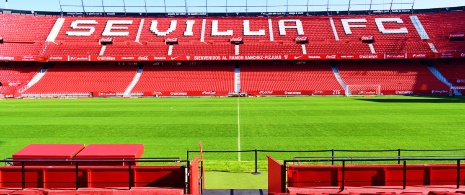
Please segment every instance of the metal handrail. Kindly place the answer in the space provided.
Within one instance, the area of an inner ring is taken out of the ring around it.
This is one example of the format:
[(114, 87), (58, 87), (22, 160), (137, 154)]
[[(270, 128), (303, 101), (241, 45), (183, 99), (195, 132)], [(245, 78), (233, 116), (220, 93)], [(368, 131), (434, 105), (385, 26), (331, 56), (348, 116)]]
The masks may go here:
[[(391, 160), (397, 160), (397, 164), (401, 164), (402, 156), (402, 152), (452, 152), (463, 151), (465, 156), (465, 148), (458, 148), (454, 149), (395, 149), (373, 150), (340, 150), (336, 149), (320, 150), (265, 150), (261, 149), (247, 150), (204, 150), (201, 152), (206, 153), (255, 153), (255, 158), (254, 160), (255, 166), (253, 174), (258, 174), (258, 159), (259, 153), (330, 153), (330, 156), (325, 158), (331, 158), (331, 164), (334, 165), (334, 158), (339, 156), (335, 154), (342, 152), (362, 153), (378, 153), (382, 152), (384, 153), (389, 152), (393, 152), (397, 155), (393, 155)], [(200, 150), (188, 150), (187, 152), (186, 159), (189, 159), (190, 153), (200, 153)], [(349, 155), (345, 157), (350, 157)], [(451, 159), (454, 160), (456, 159)]]

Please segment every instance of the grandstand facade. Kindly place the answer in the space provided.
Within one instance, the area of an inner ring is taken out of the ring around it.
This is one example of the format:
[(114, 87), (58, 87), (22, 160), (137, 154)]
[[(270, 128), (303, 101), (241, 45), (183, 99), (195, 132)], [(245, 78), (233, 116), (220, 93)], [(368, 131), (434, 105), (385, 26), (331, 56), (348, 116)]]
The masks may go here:
[(50, 97), (65, 96), (80, 97), (113, 96), (135, 97), (152, 96), (225, 96), (235, 94), (262, 95), (462, 95), (465, 78), (462, 62), (465, 57), (464, 33), (465, 29), (463, 8), (455, 8), (445, 12), (427, 10), (417, 13), (410, 10), (395, 12), (372, 14), (311, 16), (301, 15), (272, 15), (248, 14), (244, 16), (132, 16), (126, 17), (91, 14), (80, 16), (65, 14), (42, 16), (7, 10), (0, 11), (0, 22), (2, 26), (0, 50), (0, 93), (7, 97)]

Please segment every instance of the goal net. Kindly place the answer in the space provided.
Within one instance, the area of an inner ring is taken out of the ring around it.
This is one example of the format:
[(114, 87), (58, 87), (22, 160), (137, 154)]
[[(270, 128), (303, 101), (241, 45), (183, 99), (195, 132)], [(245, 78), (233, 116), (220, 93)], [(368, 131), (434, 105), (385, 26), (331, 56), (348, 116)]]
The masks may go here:
[(346, 96), (357, 96), (376, 95), (381, 95), (381, 86), (378, 84), (365, 84), (361, 85), (347, 85), (345, 93), (346, 93)]

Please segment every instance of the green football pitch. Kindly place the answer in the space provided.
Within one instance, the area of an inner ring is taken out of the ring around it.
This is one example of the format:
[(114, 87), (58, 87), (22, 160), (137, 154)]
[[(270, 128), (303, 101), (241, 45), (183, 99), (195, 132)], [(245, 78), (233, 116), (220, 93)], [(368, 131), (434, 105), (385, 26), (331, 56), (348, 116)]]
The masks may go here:
[[(444, 149), (465, 148), (463, 140), (465, 136), (465, 98), (448, 97), (269, 97), (259, 98), (155, 98), (133, 99), (40, 99), (8, 100), (0, 101), (0, 157), (7, 158), (30, 143), (81, 143), (85, 144), (106, 143), (141, 143), (145, 145), (144, 157), (180, 157), (185, 159), (187, 151), (199, 150), (199, 143), (203, 142), (203, 150), (224, 150), (228, 151), (247, 150), (318, 150), (337, 149), (360, 150), (395, 149)], [(235, 172), (253, 172), (254, 153), (206, 153), (205, 158), (205, 170), (213, 170)], [(271, 153), (259, 153), (259, 167), (263, 172), (266, 168), (265, 154), (269, 154), (279, 159), (289, 159), (298, 155), (329, 155), (331, 154)], [(344, 154), (340, 155), (395, 155), (398, 153), (386, 154)], [(405, 155), (416, 155), (415, 151)], [(197, 154), (191, 152), (190, 159)]]

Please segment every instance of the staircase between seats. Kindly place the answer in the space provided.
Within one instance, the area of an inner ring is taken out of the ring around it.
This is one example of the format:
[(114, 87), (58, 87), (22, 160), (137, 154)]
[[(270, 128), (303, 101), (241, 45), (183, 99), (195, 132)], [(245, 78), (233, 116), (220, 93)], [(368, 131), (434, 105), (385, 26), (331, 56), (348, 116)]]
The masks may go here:
[(48, 69), (46, 68), (41, 68), (35, 76), (30, 80), (28, 84), (27, 84), (22, 88), (17, 91), (20, 93), (21, 93), (25, 91), (35, 84), (41, 80), (46, 73)]
[(139, 67), (132, 81), (128, 86), (123, 94), (123, 97), (131, 97), (131, 92), (135, 86), (138, 82), (141, 76), (143, 71), (143, 67)]
[[(445, 84), (450, 87), (453, 87), (453, 84), (448, 81), (442, 74), (442, 72), (441, 74), (437, 68), (432, 65), (428, 65), (428, 68), (433, 74), (436, 78)], [(453, 91), (455, 96), (462, 96), (461, 92), (457, 89), (454, 89)]]
[(339, 71), (336, 66), (332, 65), (331, 67), (333, 71), (334, 75), (339, 83), (343, 89), (347, 91), (347, 86), (345, 82), (343, 80), (339, 73)]

